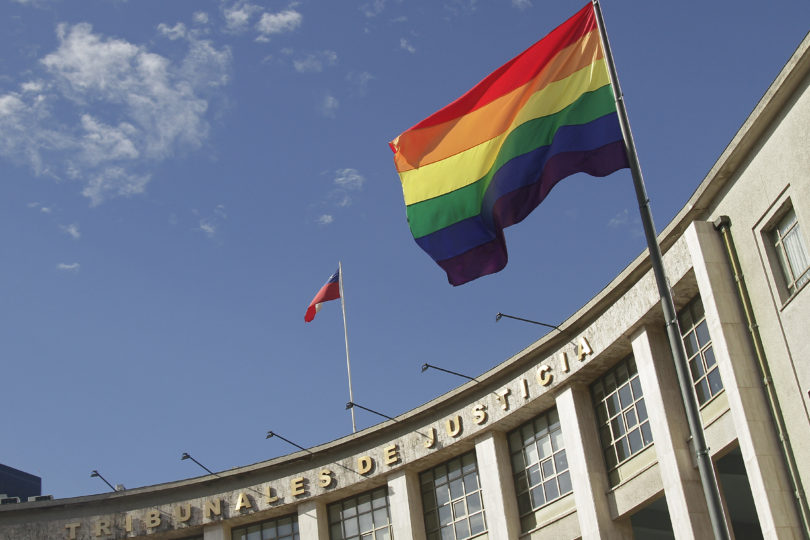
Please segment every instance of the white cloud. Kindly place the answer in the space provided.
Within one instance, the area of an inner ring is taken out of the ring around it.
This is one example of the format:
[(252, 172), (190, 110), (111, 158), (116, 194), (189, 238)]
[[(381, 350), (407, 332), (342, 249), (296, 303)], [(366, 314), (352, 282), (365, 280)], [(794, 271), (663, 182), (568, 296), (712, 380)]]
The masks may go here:
[(57, 264), (56, 268), (61, 271), (71, 272), (75, 273), (79, 271), (81, 265), (77, 262), (72, 263), (61, 263)]
[(337, 62), (337, 54), (333, 51), (327, 50), (317, 52), (307, 54), (307, 55), (293, 61), (294, 69), (300, 73), (313, 72), (319, 72), (323, 71), (324, 65), (331, 66), (335, 65)]
[(216, 225), (207, 220), (200, 220), (199, 225), (199, 229), (205, 233), (209, 238), (213, 238), (216, 232)]
[(358, 190), (362, 189), (365, 179), (356, 169), (350, 168), (336, 170), (336, 175), (333, 182), (340, 187), (347, 190)]
[(373, 0), (364, 4), (360, 6), (361, 11), (365, 16), (370, 18), (379, 15), (383, 11), (385, 6), (386, 0)]
[(195, 12), (192, 17), (193, 22), (197, 24), (204, 25), (209, 22), (209, 15), (205, 12)]
[(43, 89), (43, 83), (40, 81), (30, 81), (20, 85), (21, 91), (25, 93), (26, 92), (40, 93)]
[[(28, 164), (36, 174), (78, 180), (84, 184), (82, 193), (95, 205), (110, 197), (142, 193), (150, 177), (148, 167), (153, 163), (200, 147), (208, 136), (209, 127), (206, 118), (211, 100), (228, 80), (231, 55), (227, 48), (218, 50), (208, 41), (199, 39), (190, 32), (184, 32), (188, 47), (185, 56), (173, 60), (121, 39), (109, 38), (95, 33), (89, 24), (62, 25), (57, 26), (58, 48), (40, 60), (45, 77), (21, 84), (21, 91), (0, 94), (0, 157)], [(185, 27), (176, 26), (161, 30), (168, 35), (179, 37)]]
[(246, 31), (249, 27), (250, 21), (253, 15), (261, 11), (261, 7), (257, 5), (242, 1), (229, 6), (223, 7), (223, 14), (225, 18), (227, 31), (235, 33), (240, 33)]
[(256, 26), (256, 28), (263, 37), (267, 38), (269, 35), (292, 31), (299, 27), (302, 24), (303, 16), (298, 12), (293, 9), (289, 9), (276, 13), (263, 13)]
[(171, 40), (175, 40), (183, 38), (187, 35), (187, 31), (186, 26), (182, 23), (178, 22), (172, 27), (170, 27), (164, 23), (160, 23), (157, 28), (160, 33), (166, 37)]
[(339, 107), (339, 103), (338, 99), (331, 95), (326, 95), (323, 99), (321, 103), (321, 111), (323, 115), (328, 117), (334, 118)]
[(320, 225), (326, 225), (331, 224), (334, 220), (333, 216), (329, 214), (323, 214), (317, 218), (316, 222)]
[(81, 233), (80, 233), (78, 224), (74, 224), (67, 225), (61, 225), (60, 228), (61, 230), (70, 236), (75, 240), (77, 240), (81, 237)]
[(352, 87), (352, 91), (355, 95), (362, 96), (366, 95), (370, 81), (374, 79), (373, 75), (367, 72), (350, 72), (346, 77), (346, 79)]
[(106, 199), (110, 197), (126, 197), (143, 193), (146, 185), (151, 179), (151, 175), (141, 175), (129, 173), (122, 168), (118, 167), (108, 167), (87, 180), (84, 188), (82, 194), (90, 199), (92, 206), (96, 206), (102, 203)]
[(401, 38), (400, 41), (400, 48), (412, 54), (416, 52), (416, 50), (414, 46), (405, 38)]
[(629, 213), (629, 209), (624, 209), (608, 221), (608, 226), (614, 228), (626, 225), (630, 223)]
[(512, 5), (518, 9), (523, 10), (532, 7), (533, 4), (532, 4), (531, 0), (512, 0)]
[(213, 240), (217, 235), (221, 227), (224, 223), (228, 216), (225, 210), (225, 205), (219, 204), (212, 211), (211, 215), (199, 219), (198, 230), (202, 231), (208, 238)]

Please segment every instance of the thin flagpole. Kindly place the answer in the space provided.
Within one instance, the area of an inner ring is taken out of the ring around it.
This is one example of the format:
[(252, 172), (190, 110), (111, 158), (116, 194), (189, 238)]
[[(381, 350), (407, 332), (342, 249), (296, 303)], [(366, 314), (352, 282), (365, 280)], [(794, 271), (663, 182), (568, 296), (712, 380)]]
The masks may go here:
[[(346, 354), (348, 380), (349, 396), (349, 401), (353, 403), (354, 401), (353, 396), (351, 372), (349, 350), (346, 319), (345, 297), (343, 287), (343, 275), (342, 264), (339, 260), (339, 287), (344, 325), (344, 334)], [(356, 424), (354, 407), (351, 407), (352, 428), (354, 434), (356, 431)]]
[(697, 400), (693, 390), (683, 343), (677, 323), (674, 303), (664, 270), (662, 258), (648, 198), (635, 145), (630, 127), (625, 105), (605, 27), (599, 0), (592, 0), (597, 24), (604, 50), (604, 54), (608, 67), (622, 133), (649, 250), (651, 264), (658, 288), (672, 355), (674, 361), (703, 489), (707, 504), (709, 516), (716, 540), (729, 540), (729, 533), (723, 509), (717, 480), (703, 431)]

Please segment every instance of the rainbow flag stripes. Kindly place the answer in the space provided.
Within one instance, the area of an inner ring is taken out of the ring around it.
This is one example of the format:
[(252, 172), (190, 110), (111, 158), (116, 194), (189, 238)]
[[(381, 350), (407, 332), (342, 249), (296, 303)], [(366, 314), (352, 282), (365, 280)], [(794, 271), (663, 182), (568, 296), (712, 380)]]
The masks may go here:
[(629, 166), (593, 9), (590, 3), (571, 18), (489, 76), (457, 100), (398, 136), (390, 143), (402, 185), (409, 225), (416, 242), (447, 272), (449, 282), (456, 286), (503, 269), (508, 261), (503, 229), (523, 220), (543, 200), (556, 183), (577, 171), (600, 177)]

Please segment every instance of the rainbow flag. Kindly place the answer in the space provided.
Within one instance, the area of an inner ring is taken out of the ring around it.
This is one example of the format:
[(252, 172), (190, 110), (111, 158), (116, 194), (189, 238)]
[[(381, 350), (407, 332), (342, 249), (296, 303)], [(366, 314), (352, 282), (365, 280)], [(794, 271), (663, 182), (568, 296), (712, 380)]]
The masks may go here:
[(593, 8), (590, 3), (566, 22), (483, 80), (464, 95), (391, 141), (395, 164), (401, 180), (409, 225), (416, 242), (445, 270), (452, 285), (458, 285), (503, 269), (508, 261), (503, 229), (523, 220), (542, 201), (557, 182), (573, 173), (584, 172), (594, 176), (605, 176), (628, 165), (611, 86)]

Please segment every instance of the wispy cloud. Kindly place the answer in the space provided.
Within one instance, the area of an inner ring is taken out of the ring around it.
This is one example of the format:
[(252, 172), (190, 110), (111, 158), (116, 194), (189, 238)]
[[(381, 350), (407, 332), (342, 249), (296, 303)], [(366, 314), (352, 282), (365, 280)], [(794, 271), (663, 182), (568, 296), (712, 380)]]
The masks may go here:
[(352, 93), (357, 96), (365, 96), (367, 92), (369, 83), (374, 79), (373, 75), (364, 71), (362, 72), (351, 72), (347, 74), (346, 79), (348, 81)]
[(416, 52), (416, 48), (405, 38), (401, 38), (400, 41), (400, 48), (412, 54)]
[(529, 8), (533, 5), (531, 0), (512, 0), (512, 6), (520, 10), (524, 10)]
[(347, 191), (357, 191), (362, 189), (366, 179), (355, 169), (351, 168), (344, 168), (336, 171), (336, 175), (333, 182), (340, 188)]
[(623, 209), (608, 221), (607, 226), (614, 229), (629, 229), (630, 233), (635, 237), (643, 236), (643, 228), (641, 225), (640, 218), (636, 215), (632, 213), (627, 209)]
[(353, 204), (355, 195), (363, 190), (366, 179), (357, 169), (351, 168), (342, 168), (330, 173), (324, 173), (331, 175), (331, 184), (324, 199), (317, 205), (320, 207), (326, 207), (328, 210), (315, 218), (315, 222), (320, 225), (327, 225), (335, 222), (335, 212), (347, 207)]
[(624, 209), (613, 217), (608, 221), (608, 226), (614, 228), (630, 224), (629, 209)]
[(27, 204), (27, 208), (38, 209), (42, 213), (50, 214), (52, 212), (52, 208), (41, 204), (38, 202), (32, 202)]
[(386, 0), (372, 0), (365, 3), (360, 6), (360, 10), (365, 16), (370, 18), (378, 16), (385, 9)]
[(296, 71), (300, 73), (313, 73), (322, 72), (325, 66), (332, 66), (336, 64), (338, 58), (337, 53), (331, 50), (325, 50), (307, 54), (297, 59), (293, 60), (293, 65)]
[(60, 230), (72, 237), (74, 240), (78, 240), (81, 236), (78, 224), (74, 224), (64, 225), (60, 225)]
[(187, 35), (187, 30), (186, 26), (182, 23), (178, 22), (174, 26), (170, 27), (164, 23), (160, 23), (157, 28), (160, 33), (166, 37), (171, 40), (175, 40), (183, 38)]
[(325, 116), (330, 118), (334, 118), (339, 107), (339, 100), (330, 94), (327, 94), (322, 100), (320, 105), (321, 113)]
[(213, 240), (218, 234), (222, 226), (228, 217), (224, 205), (221, 204), (216, 206), (208, 216), (202, 217), (199, 219), (198, 230), (203, 232), (208, 238)]
[(58, 48), (40, 60), (41, 77), (21, 83), (18, 90), (0, 94), (0, 157), (28, 164), (37, 175), (73, 179), (83, 184), (82, 192), (94, 206), (111, 197), (141, 194), (151, 179), (150, 166), (183, 151), (199, 148), (208, 137), (209, 128), (206, 117), (219, 88), (227, 84), (231, 55), (227, 48), (217, 49), (208, 41), (200, 39), (180, 25), (159, 27), (159, 31), (171, 39), (185, 38), (188, 46), (185, 56), (173, 59), (151, 51), (145, 46), (95, 33), (88, 23), (60, 24), (57, 28)]
[(303, 15), (294, 9), (289, 9), (276, 13), (263, 13), (256, 26), (256, 28), (260, 35), (257, 39), (260, 41), (267, 41), (271, 35), (292, 31), (300, 27), (303, 21)]
[(56, 268), (61, 271), (76, 273), (80, 270), (80, 265), (77, 261), (73, 263), (61, 263), (57, 264)]
[(240, 33), (245, 31), (250, 28), (251, 18), (263, 10), (260, 6), (244, 1), (239, 1), (229, 5), (223, 5), (222, 10), (226, 25), (226, 31), (234, 33)]

